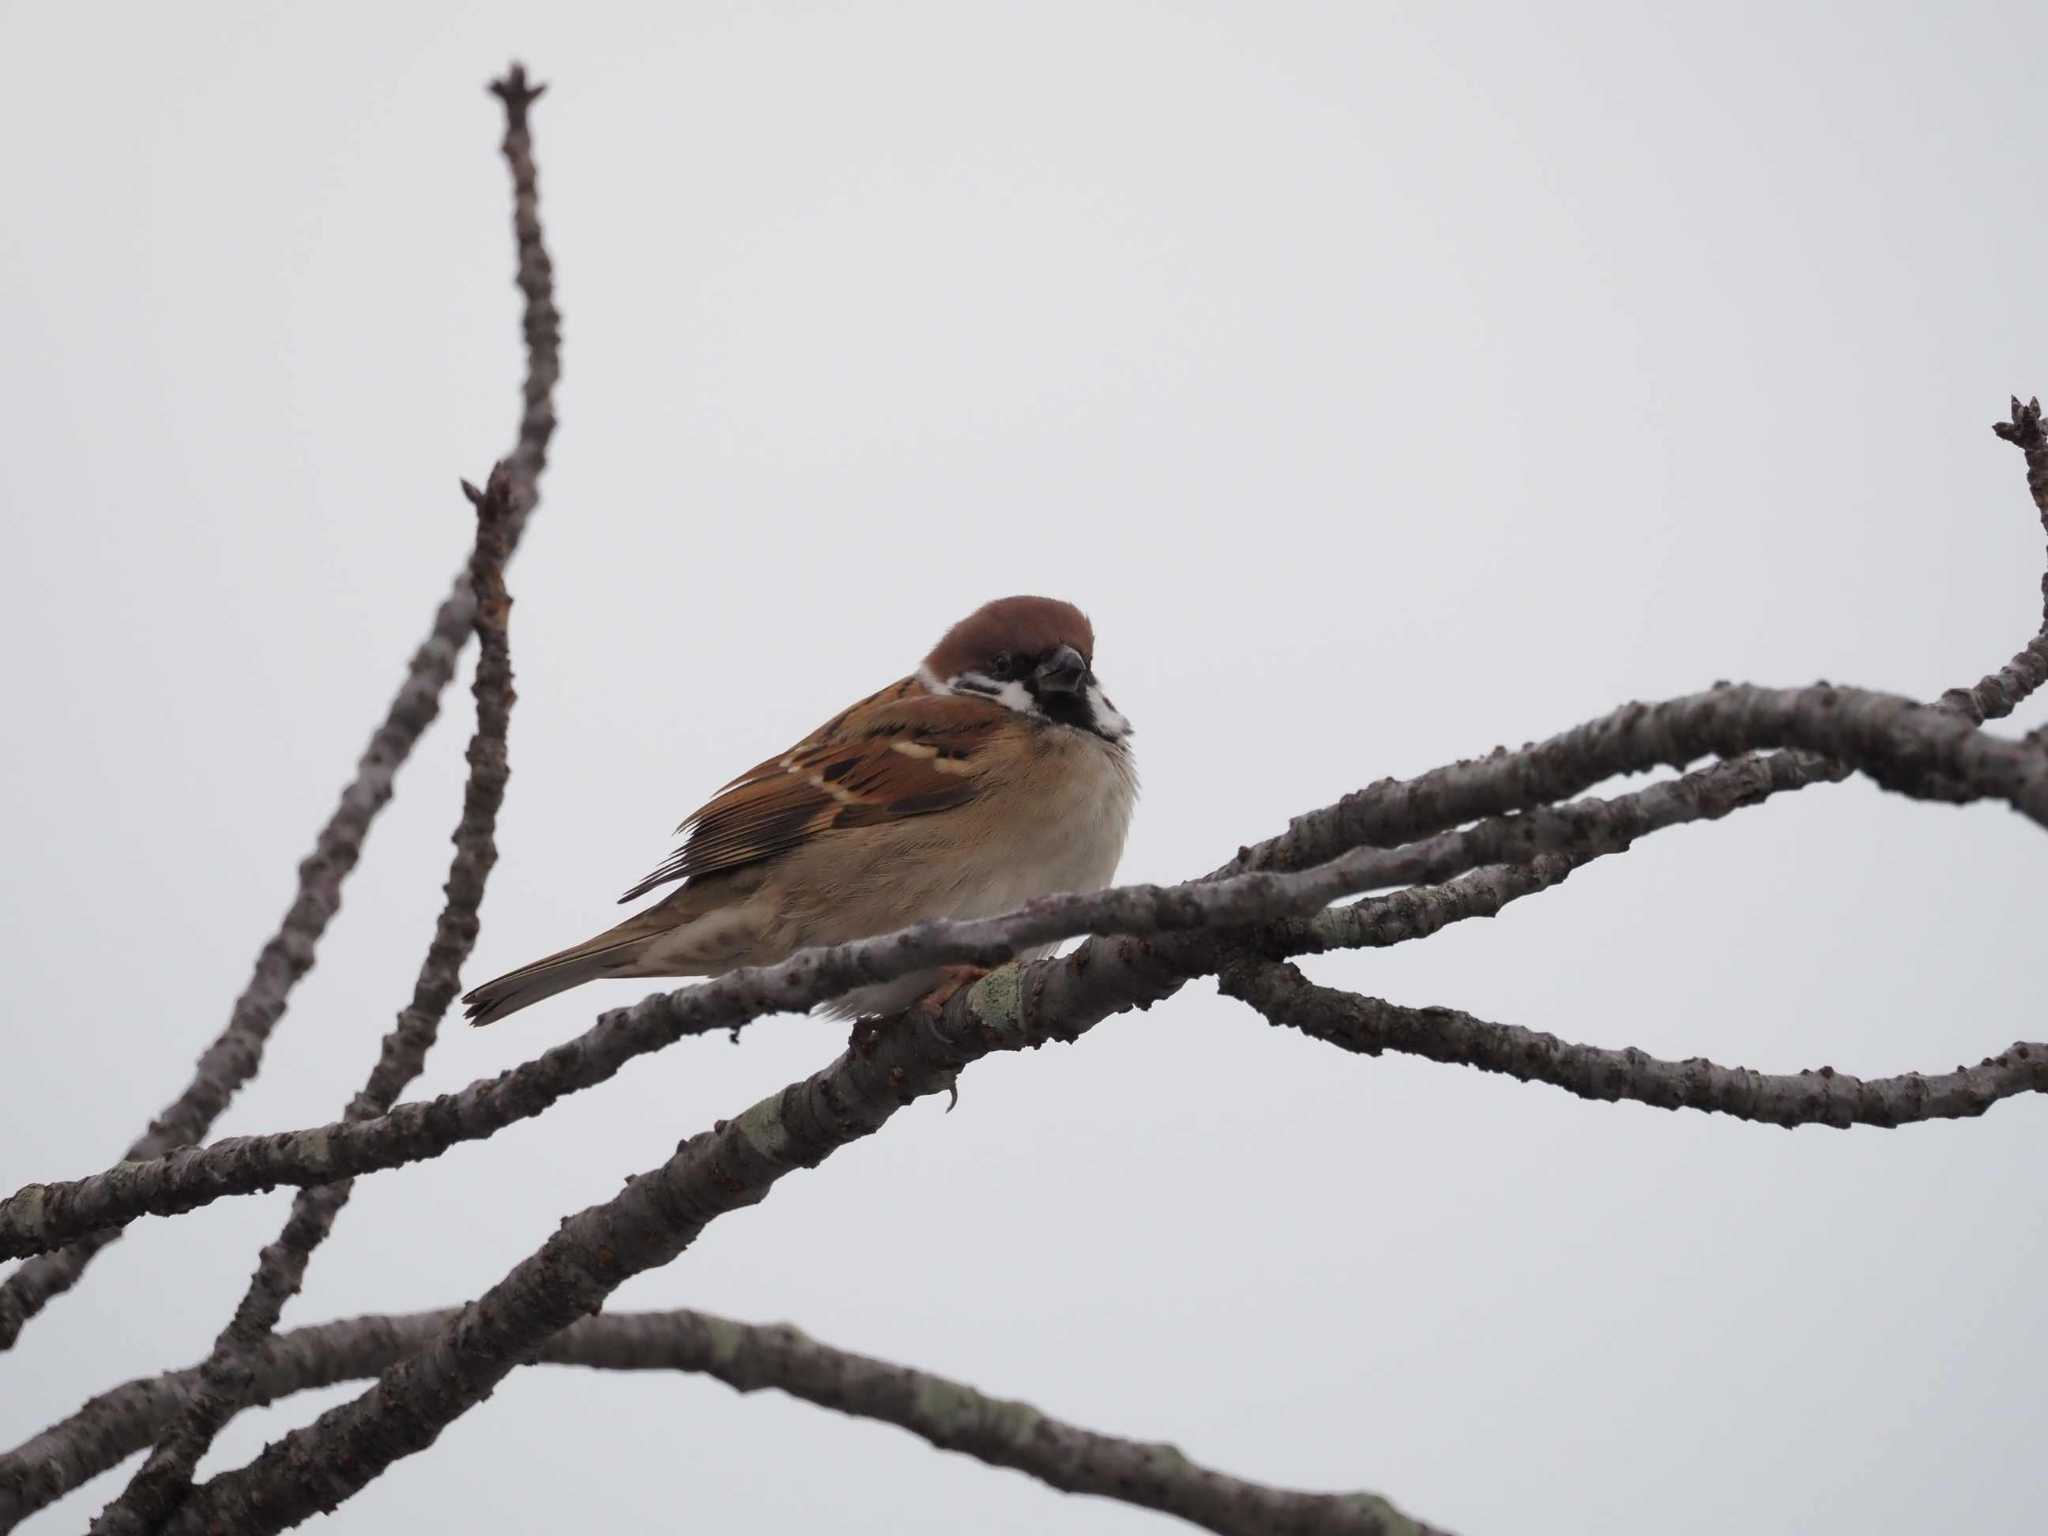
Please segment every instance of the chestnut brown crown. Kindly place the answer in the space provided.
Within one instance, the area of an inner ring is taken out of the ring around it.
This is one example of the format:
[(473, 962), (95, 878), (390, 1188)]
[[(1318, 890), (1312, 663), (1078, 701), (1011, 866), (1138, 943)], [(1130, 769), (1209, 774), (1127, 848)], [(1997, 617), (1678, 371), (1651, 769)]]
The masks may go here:
[(942, 681), (973, 671), (987, 672), (999, 657), (1035, 658), (1053, 653), (1063, 646), (1071, 647), (1087, 665), (1093, 666), (1094, 636), (1090, 622), (1076, 606), (1058, 599), (1025, 595), (995, 599), (951, 627), (929, 654), (924, 665)]

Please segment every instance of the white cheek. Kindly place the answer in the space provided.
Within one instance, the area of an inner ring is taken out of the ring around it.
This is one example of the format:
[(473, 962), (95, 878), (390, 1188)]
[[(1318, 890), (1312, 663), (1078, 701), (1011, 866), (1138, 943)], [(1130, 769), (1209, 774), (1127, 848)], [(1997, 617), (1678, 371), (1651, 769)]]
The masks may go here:
[(938, 678), (929, 665), (921, 665), (917, 675), (919, 680), (931, 693), (942, 696), (950, 695), (953, 691), (949, 684)]
[(1022, 681), (1012, 680), (1001, 684), (991, 696), (1011, 710), (1026, 714), (1036, 715), (1042, 712)]
[(1043, 719), (1043, 712), (1022, 681), (1018, 680), (1001, 681), (978, 671), (970, 671), (958, 675), (943, 691), (951, 693), (964, 693), (987, 698), (1019, 713)]
[(1132, 728), (1129, 720), (1109, 703), (1099, 685), (1090, 684), (1085, 692), (1097, 726), (1100, 731), (1114, 739), (1120, 739), (1131, 734)]

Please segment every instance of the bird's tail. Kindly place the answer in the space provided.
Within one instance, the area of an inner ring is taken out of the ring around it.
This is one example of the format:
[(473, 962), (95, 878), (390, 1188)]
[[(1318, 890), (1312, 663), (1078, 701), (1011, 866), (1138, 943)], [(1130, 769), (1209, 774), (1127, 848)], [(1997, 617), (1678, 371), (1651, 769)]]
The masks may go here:
[(541, 1000), (599, 977), (634, 974), (638, 954), (657, 929), (646, 921), (647, 914), (641, 914), (579, 944), (551, 954), (475, 988), (464, 996), (470, 1023), (479, 1026), (492, 1023)]

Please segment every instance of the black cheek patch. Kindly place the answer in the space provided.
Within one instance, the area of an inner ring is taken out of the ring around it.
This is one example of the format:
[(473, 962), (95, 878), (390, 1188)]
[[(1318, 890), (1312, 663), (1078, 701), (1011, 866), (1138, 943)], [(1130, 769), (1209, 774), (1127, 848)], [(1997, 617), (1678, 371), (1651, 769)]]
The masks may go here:
[(1034, 694), (1035, 701), (1046, 717), (1056, 723), (1091, 730), (1094, 724), (1093, 710), (1083, 695), (1054, 693), (1049, 695)]

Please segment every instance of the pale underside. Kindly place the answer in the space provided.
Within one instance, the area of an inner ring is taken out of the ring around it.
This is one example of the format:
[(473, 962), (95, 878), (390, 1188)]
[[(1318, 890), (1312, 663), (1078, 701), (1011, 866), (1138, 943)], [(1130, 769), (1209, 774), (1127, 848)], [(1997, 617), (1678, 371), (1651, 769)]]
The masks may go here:
[[(1099, 888), (1109, 883), (1120, 857), (1137, 791), (1129, 752), (1085, 731), (1017, 719), (999, 728), (1018, 737), (988, 754), (992, 765), (977, 775), (975, 798), (940, 813), (835, 830), (760, 864), (700, 878), (635, 919), (655, 930), (618, 976), (708, 976), (743, 965), (774, 963), (800, 948), (871, 935), (927, 918), (994, 915), (1046, 894)], [(897, 1010), (930, 989), (935, 977), (923, 973), (841, 997), (827, 1010), (843, 1017)]]

